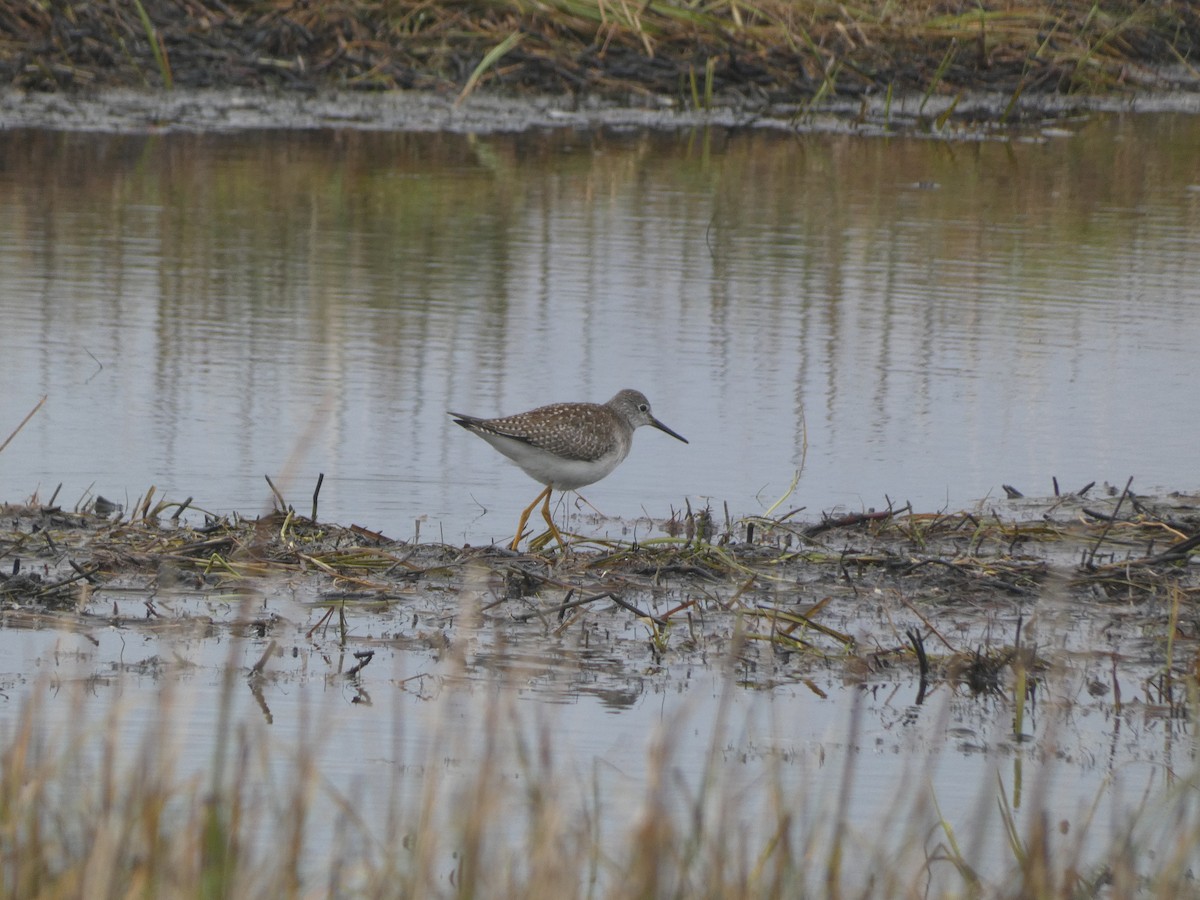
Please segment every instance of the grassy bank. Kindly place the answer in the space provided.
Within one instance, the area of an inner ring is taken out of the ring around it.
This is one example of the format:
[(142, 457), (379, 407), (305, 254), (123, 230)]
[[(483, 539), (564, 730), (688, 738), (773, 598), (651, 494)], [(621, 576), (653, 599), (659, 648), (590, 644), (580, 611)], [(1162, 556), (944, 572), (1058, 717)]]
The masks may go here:
[(416, 88), (463, 94), (477, 89), (593, 96), (633, 103), (664, 97), (689, 105), (761, 104), (908, 91), (952, 93), (981, 87), (1006, 92), (1097, 92), (1173, 84), (1167, 70), (1195, 83), (1200, 53), (1200, 9), (1186, 0), (1150, 3), (1121, 0), (1018, 3), (1010, 0), (959, 2), (868, 0), (855, 5), (817, 0), (718, 0), (709, 3), (663, 0), (630, 3), (607, 0), (508, 0), (429, 3), (412, 0), (355, 0), (343, 3), (281, 3), (264, 0), (135, 0), (125, 3), (0, 0), (0, 79), (19, 88), (48, 91), (103, 87), (272, 87), (306, 92), (326, 88), (384, 90)]

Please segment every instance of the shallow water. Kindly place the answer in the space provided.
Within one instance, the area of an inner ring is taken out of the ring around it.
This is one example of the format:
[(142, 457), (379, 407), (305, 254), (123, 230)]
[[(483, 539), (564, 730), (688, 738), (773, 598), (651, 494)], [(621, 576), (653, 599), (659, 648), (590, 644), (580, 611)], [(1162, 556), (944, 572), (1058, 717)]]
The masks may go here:
[[(762, 512), (802, 473), (786, 507), (861, 509), (911, 501), (919, 511), (968, 505), (1011, 484), (1031, 494), (1135, 477), (1134, 490), (1197, 488), (1193, 449), (1200, 440), (1190, 373), (1199, 341), (1200, 118), (1101, 114), (1007, 143), (709, 131), (453, 135), (337, 131), (111, 135), (0, 130), (0, 438), (45, 394), (49, 400), (0, 456), (0, 500), (50, 499), (68, 507), (97, 493), (127, 505), (151, 487), (204, 510), (251, 513), (270, 507), (266, 473), (302, 513), (321, 472), (320, 516), (408, 538), (504, 542), (537, 486), (447, 419), (446, 409), (497, 415), (560, 399), (604, 399), (625, 385), (645, 390), (660, 418), (692, 441), (686, 446), (644, 429), (626, 463), (585, 495), (612, 520), (571, 513), (584, 533), (641, 534), (686, 501), (735, 516)], [(438, 622), (403, 628), (405, 608), (360, 614), (354, 639), (381, 651), (358, 687), (345, 683), (343, 650), (304, 636), (321, 611), (273, 595), (284, 656), (258, 697), (239, 682), (236, 714), (285, 746), (315, 717), (326, 717), (330, 783), (372, 805), (371, 784), (398, 769), (420, 775), (442, 755), (425, 720), (454, 721), (467, 771), (478, 736), (469, 710), (500, 681), (515, 692), (524, 728), (552, 721), (563, 768), (588, 778), (599, 765), (614, 823), (636, 808), (646, 779), (646, 748), (667, 723), (684, 783), (695, 788), (714, 740), (729, 774), (759, 785), (778, 760), (797, 792), (832, 807), (845, 759), (854, 760), (853, 824), (870, 836), (882, 798), (928, 774), (945, 812), (969, 821), (999, 779), (1014, 806), (1032, 783), (1068, 818), (1102, 794), (1102, 823), (1121, 820), (1124, 800), (1190, 766), (1195, 748), (1179, 722), (1112, 714), (1068, 676), (1027, 726), (1036, 741), (1015, 740), (1006, 704), (948, 693), (917, 709), (914, 683), (872, 684), (856, 716), (841, 674), (757, 691), (731, 687), (718, 658), (699, 668), (655, 664), (631, 618), (608, 624), (629, 642), (610, 652), (527, 628), (494, 649), (495, 635), (454, 634), (470, 647), (457, 669), (437, 647)], [(267, 641), (104, 628), (87, 635), (9, 621), (2, 631), (7, 723), (30, 695), (67, 724), (77, 708), (61, 681), (86, 686), (96, 715), (119, 700), (151, 720), (157, 692), (178, 680), (195, 695), (183, 768), (206, 766), (221, 670), (232, 648), (244, 668), (261, 656)], [(732, 689), (728, 734), (712, 737), (712, 718)], [(1074, 621), (1079, 647), (1104, 641)]]
[[(1188, 725), (1138, 704), (1139, 687), (1126, 683), (1126, 711), (1114, 715), (1108, 696), (1090, 694), (1086, 685), (1106, 664), (1085, 662), (1044, 673), (1018, 739), (1010, 702), (939, 683), (921, 704), (913, 680), (877, 673), (861, 686), (844, 678), (841, 664), (766, 688), (750, 689), (719, 653), (707, 658), (675, 649), (658, 659), (648, 652), (640, 623), (624, 613), (596, 615), (559, 636), (535, 623), (522, 627), (472, 614), (470, 596), (444, 616), (415, 616), (403, 606), (349, 613), (347, 641), (337, 640), (338, 624), (311, 631), (323, 608), (306, 608), (280, 587), (248, 602), (205, 603), (163, 591), (153, 625), (92, 626), (69, 631), (21, 627), (11, 612), (0, 635), (6, 666), (0, 733), (11, 735), (23, 702), (34, 701), (47, 747), (80, 748), (81, 759), (97, 764), (107, 736), (115, 734), (120, 769), (140, 763), (148, 740), (155, 756), (172, 759), (177, 778), (207, 784), (214, 758), (222, 757), (265, 824), (257, 833), (269, 845), (278, 826), (273, 813), (296, 789), (301, 759), (311, 749), (319, 775), (311, 805), (307, 859), (319, 884), (330, 842), (351, 821), (402, 853), (389, 828), (396, 810), (405, 835), (432, 783), (447, 832), (445, 883), (450, 884), (457, 810), (468, 804), (482, 772), (495, 771), (482, 790), (515, 793), (491, 840), (521, 848), (526, 838), (522, 783), (533, 782), (552, 792), (563, 815), (594, 822), (599, 841), (617, 858), (657, 779), (666, 779), (669, 809), (686, 823), (700, 797), (719, 829), (737, 826), (752, 849), (769, 842), (773, 808), (789, 809), (802, 847), (824, 859), (830, 819), (844, 813), (863, 876), (889, 868), (892, 848), (906, 848), (905, 866), (944, 842), (931, 797), (983, 877), (996, 879), (1013, 861), (994, 810), (1002, 797), (1022, 827), (1049, 813), (1065, 853), (1081, 841), (1085, 859), (1094, 862), (1148, 794), (1157, 797), (1194, 773), (1196, 747)], [(1056, 660), (1062, 647), (1101, 644), (1096, 620), (1042, 610), (1045, 651)], [(365, 648), (377, 654), (356, 680), (341, 675)], [(226, 721), (220, 700), (226, 663), (236, 666)], [(83, 793), (101, 778), (86, 765), (71, 765)], [(247, 674), (272, 641), (280, 651), (263, 666), (261, 678)], [(227, 623), (268, 620), (264, 634)], [(131, 616), (143, 599), (131, 596), (120, 612)], [(196, 616), (211, 617), (217, 628), (197, 626)]]

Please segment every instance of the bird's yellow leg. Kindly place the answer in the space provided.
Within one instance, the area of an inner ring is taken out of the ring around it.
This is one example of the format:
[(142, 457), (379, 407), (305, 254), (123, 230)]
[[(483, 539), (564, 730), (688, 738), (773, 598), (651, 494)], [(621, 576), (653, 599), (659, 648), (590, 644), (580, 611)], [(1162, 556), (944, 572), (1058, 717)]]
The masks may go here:
[[(530, 515), (539, 502), (545, 501), (547, 508), (552, 488), (548, 485), (521, 514), (515, 536), (509, 546), (510, 550), (516, 551), (523, 536), (524, 529)], [(543, 513), (548, 517), (548, 512)]]
[(548, 487), (542, 511), (543, 517), (547, 523), (551, 534), (558, 544), (561, 550), (565, 551), (567, 547), (562, 535), (553, 522), (549, 506), (550, 500), (549, 488)]

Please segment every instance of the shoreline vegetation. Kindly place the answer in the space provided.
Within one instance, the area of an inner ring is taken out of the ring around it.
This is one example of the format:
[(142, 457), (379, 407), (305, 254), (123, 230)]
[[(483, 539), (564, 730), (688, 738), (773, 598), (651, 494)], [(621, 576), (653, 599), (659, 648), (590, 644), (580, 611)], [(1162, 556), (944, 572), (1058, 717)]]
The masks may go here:
[[(1020, 761), (1026, 753), (1050, 766), (1021, 724), (1039, 703), (1092, 709), (1129, 721), (1188, 721), (1197, 707), (1200, 514), (1195, 497), (1140, 497), (1130, 490), (1087, 488), (1043, 501), (1015, 499), (1021, 514), (1001, 516), (990, 502), (964, 512), (919, 514), (907, 507), (801, 520), (799, 509), (734, 520), (687, 507), (639, 542), (572, 537), (569, 552), (549, 552), (537, 538), (529, 551), (394, 541), (366, 528), (319, 522), (319, 481), (307, 516), (275, 490), (276, 510), (255, 518), (210, 515), (150, 490), (126, 509), (94, 496), (70, 511), (38, 498), (2, 507), (0, 605), (8, 629), (117, 629), (170, 641), (169, 628), (224, 636), (231, 653), (219, 679), (221, 699), (211, 770), (197, 777), (179, 769), (171, 737), (178, 710), (168, 668), (143, 749), (125, 758), (119, 703), (97, 735), (77, 723), (63, 734), (45, 721), (40, 695), (50, 688), (85, 706), (100, 702), (86, 684), (28, 685), (22, 715), (0, 741), (0, 883), (13, 897), (296, 897), (303, 896), (658, 897), (935, 896), (1068, 898), (1190, 895), (1200, 830), (1192, 772), (1174, 772), (1107, 836), (1094, 837), (1091, 814), (1063, 830), (1064, 811), (1021, 802)], [(231, 692), (243, 681), (259, 700), (286, 663), (272, 657), (276, 644), (327, 643), (338, 666), (323, 677), (352, 685), (392, 685), (354, 633), (380, 606), (397, 608), (425, 635), (444, 633), (439, 679), (463, 680), (469, 648), (485, 636), (532, 629), (551, 642), (572, 633), (639, 635), (613, 645), (649, 678), (674, 666), (724, 666), (729, 690), (766, 689), (833, 671), (856, 699), (875, 684), (918, 683), (917, 707), (928, 694), (999, 706), (1012, 723), (1015, 785), (980, 785), (987, 817), (950, 823), (921, 778), (880, 806), (896, 825), (887, 847), (864, 845), (838, 805), (851, 792), (860, 753), (849, 752), (843, 772), (814, 772), (816, 795), (780, 801), (790, 788), (769, 772), (752, 792), (738, 792), (710, 771), (696, 795), (680, 800), (673, 770), (673, 733), (708, 742), (711, 767), (729, 744), (727, 716), (680, 730), (669, 723), (650, 744), (643, 806), (621, 833), (604, 832), (605, 797), (561, 773), (549, 731), (531, 748), (512, 726), (522, 715), (496, 661), (495, 688), (477, 692), (481, 760), (458, 778), (441, 775), (440, 753), (418, 793), (391, 784), (386, 826), (375, 825), (329, 783), (309, 742), (280, 746), (229, 719)], [(1078, 649), (1052, 636), (1056, 614), (1075, 619), (1084, 609), (1120, 620), (1128, 641)], [(275, 597), (308, 607), (309, 621), (290, 624), (269, 612)], [(987, 829), (1000, 829), (1009, 858), (975, 858)], [(1085, 694), (1073, 697), (1055, 685), (1080, 682), (1079, 660), (1098, 658)], [(245, 642), (267, 648), (249, 669), (235, 662)], [(331, 823), (318, 810), (324, 803), (342, 811)], [(1041, 620), (1042, 642), (1022, 625)]]
[(0, 80), (20, 91), (75, 93), (108, 89), (246, 89), (305, 94), (335, 91), (424, 91), (461, 99), (476, 91), (498, 95), (697, 109), (793, 106), (816, 110), (822, 103), (908, 95), (954, 98), (970, 92), (996, 92), (1008, 98), (1001, 111), (1010, 114), (1023, 95), (1089, 96), (1142, 91), (1195, 90), (1200, 84), (1200, 7), (1186, 0), (1156, 2), (1069, 0), (1036, 3), (867, 0), (856, 5), (814, 0), (721, 0), (717, 2), (572, 0), (425, 3), (402, 0), (282, 4), (268, 0), (133, 0), (127, 3), (0, 0)]
[[(0, 504), (0, 600), (8, 626), (138, 626), (158, 619), (154, 598), (174, 594), (195, 605), (248, 590), (269, 600), (275, 591), (325, 612), (308, 637), (337, 617), (344, 637), (347, 611), (399, 604), (440, 621), (445, 592), (480, 594), (480, 615), (516, 627), (542, 626), (560, 635), (589, 614), (632, 614), (642, 627), (637, 646), (658, 664), (667, 653), (688, 657), (735, 645), (744, 660), (762, 654), (765, 665), (742, 676), (748, 687), (804, 678), (808, 666), (841, 666), (847, 680), (870, 680), (871, 673), (904, 671), (925, 683), (944, 679), (981, 696), (1002, 691), (1010, 676), (1046, 667), (1023, 641), (1019, 616), (1013, 633), (996, 633), (992, 614), (999, 609), (1019, 612), (1036, 603), (1126, 604), (1136, 607), (1140, 629), (1168, 641), (1119, 658), (1148, 687), (1144, 702), (1161, 702), (1172, 716), (1184, 714), (1186, 698), (1171, 683), (1196, 676), (1189, 653), (1200, 653), (1200, 628), (1191, 611), (1200, 592), (1200, 498), (1179, 494), (1153, 498), (1094, 484), (1035, 501), (1006, 486), (1007, 501), (981, 501), (971, 510), (918, 513), (909, 506), (859, 512), (828, 513), (806, 522), (802, 509), (737, 518), (688, 505), (660, 521), (613, 522), (628, 538), (593, 537), (565, 532), (567, 548), (556, 549), (546, 533), (529, 539), (526, 550), (394, 539), (366, 527), (318, 520), (319, 479), (309, 516), (295, 509), (267, 478), (276, 508), (262, 516), (214, 515), (149, 490), (126, 508), (89, 493), (72, 511), (35, 496), (21, 504)], [(889, 618), (875, 620), (861, 613), (862, 596), (897, 598), (897, 612), (922, 624), (902, 630)], [(937, 621), (953, 611), (957, 638)], [(1179, 667), (1161, 668), (1162, 651)]]

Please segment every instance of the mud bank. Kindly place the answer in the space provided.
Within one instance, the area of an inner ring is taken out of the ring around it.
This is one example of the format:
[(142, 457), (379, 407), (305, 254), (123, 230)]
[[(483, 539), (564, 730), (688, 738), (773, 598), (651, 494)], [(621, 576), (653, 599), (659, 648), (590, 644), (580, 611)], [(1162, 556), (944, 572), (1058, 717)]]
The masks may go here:
[[(4, 506), (0, 542), (2, 623), (10, 627), (161, 629), (199, 626), (269, 637), (306, 608), (311, 621), (285, 640), (303, 640), (334, 617), (372, 621), (385, 609), (397, 629), (390, 640), (454, 640), (456, 620), (482, 617), (490, 629), (578, 634), (632, 665), (664, 670), (731, 655), (743, 681), (763, 687), (804, 680), (816, 669), (838, 668), (852, 682), (893, 678), (899, 670), (984, 695), (1001, 690), (1013, 675), (1061, 665), (1104, 666), (1095, 690), (1120, 696), (1117, 680), (1142, 685), (1142, 703), (1184, 702), (1169, 683), (1194, 678), (1194, 660), (1200, 659), (1200, 620), (1193, 612), (1200, 579), (1193, 552), (1200, 543), (1200, 508), (1191, 497), (1145, 498), (1128, 494), (1092, 499), (1079, 495), (923, 515), (904, 508), (799, 522), (791, 516), (716, 522), (708, 509), (657, 522), (658, 535), (636, 544), (576, 537), (564, 553), (393, 541), (367, 528), (318, 523), (289, 508), (261, 518), (225, 517), (187, 525), (180, 504), (144, 502), (127, 515), (31, 506)], [(251, 616), (237, 598), (253, 598)]]
[(1017, 135), (1040, 137), (1065, 119), (1100, 112), (1159, 112), (1200, 113), (1200, 91), (1150, 92), (1126, 96), (1086, 97), (1054, 94), (1024, 97), (1010, 109), (1010, 97), (992, 92), (947, 98), (918, 95), (828, 102), (816, 109), (794, 103), (691, 110), (664, 96), (651, 105), (626, 106), (599, 99), (582, 102), (560, 97), (505, 97), (478, 93), (459, 103), (453, 95), (431, 92), (332, 92), (314, 95), (268, 91), (200, 89), (163, 92), (118, 89), (80, 93), (47, 93), (0, 89), (0, 127), (126, 133), (177, 131), (230, 131), (264, 129), (324, 129), (472, 133), (520, 132), (535, 129), (631, 129), (758, 128), (787, 131), (874, 134), (902, 133), (965, 140)]

